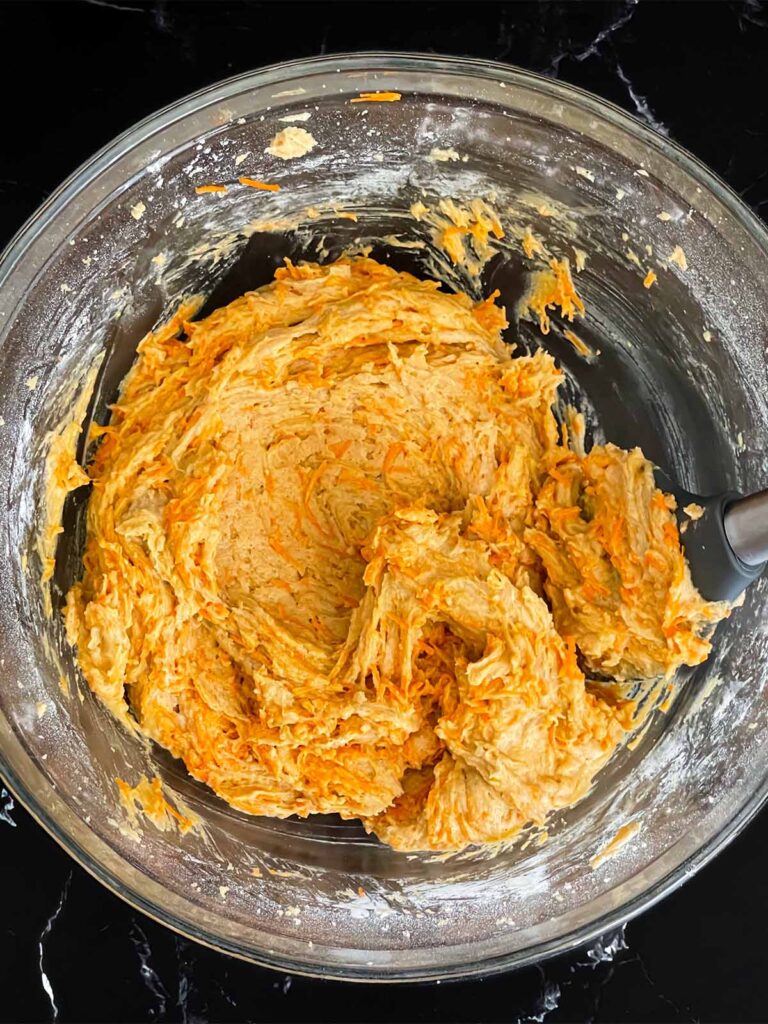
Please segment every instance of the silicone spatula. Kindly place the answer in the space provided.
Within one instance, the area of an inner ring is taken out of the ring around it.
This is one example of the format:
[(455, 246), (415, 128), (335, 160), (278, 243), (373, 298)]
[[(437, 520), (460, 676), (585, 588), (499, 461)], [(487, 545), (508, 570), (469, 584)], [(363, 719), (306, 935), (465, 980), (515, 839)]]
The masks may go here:
[[(727, 492), (708, 497), (697, 496), (672, 484), (662, 471), (656, 470), (656, 480), (661, 489), (673, 495), (677, 502), (677, 514), (681, 529), (681, 539), (694, 584), (705, 599), (712, 601), (732, 601), (763, 572), (768, 562), (768, 489), (746, 496)], [(691, 518), (684, 510), (692, 505), (704, 510), (699, 518)]]

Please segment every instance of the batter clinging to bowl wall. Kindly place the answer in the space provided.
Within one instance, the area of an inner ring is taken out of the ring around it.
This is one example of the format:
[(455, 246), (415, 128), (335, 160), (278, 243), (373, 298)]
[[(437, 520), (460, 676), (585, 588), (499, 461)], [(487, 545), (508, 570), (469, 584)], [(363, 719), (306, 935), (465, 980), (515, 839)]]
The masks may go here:
[(604, 445), (584, 453), (577, 417), (566, 436), (551, 411), (563, 376), (548, 353), (516, 357), (500, 337), (506, 316), (493, 298), (478, 303), (365, 258), (281, 268), (274, 282), (193, 323), (189, 308), (144, 340), (92, 463), (84, 576), (67, 597), (66, 626), (87, 681), (113, 712), (182, 758), (191, 773), (236, 807), (260, 815), (332, 813), (359, 819), (382, 840), (402, 850), (450, 850), (503, 839), (580, 798), (632, 724), (634, 706), (588, 680), (652, 678), (704, 660), (710, 650), (706, 634), (730, 609), (703, 600), (690, 582), (670, 499), (655, 487), (652, 468), (640, 452)]

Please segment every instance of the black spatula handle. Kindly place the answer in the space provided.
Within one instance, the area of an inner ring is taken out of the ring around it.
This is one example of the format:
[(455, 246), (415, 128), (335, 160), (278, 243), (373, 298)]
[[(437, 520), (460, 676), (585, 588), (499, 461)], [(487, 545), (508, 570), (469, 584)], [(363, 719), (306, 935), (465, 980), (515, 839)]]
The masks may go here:
[[(696, 495), (678, 486), (657, 466), (655, 472), (657, 486), (676, 497), (682, 544), (694, 584), (704, 598), (710, 601), (734, 601), (764, 570), (768, 561), (768, 489), (745, 497), (732, 491), (708, 497)], [(690, 517), (691, 505), (702, 509), (699, 518)]]
[(750, 566), (762, 566), (768, 559), (768, 489), (754, 494), (733, 500), (724, 509), (724, 527), (727, 538), (734, 552), (743, 563)]
[[(707, 498), (699, 497), (694, 500), (704, 511), (700, 518), (688, 521), (681, 536), (684, 550), (694, 584), (705, 599), (712, 601), (733, 601), (762, 571), (764, 563), (750, 564), (742, 559), (732, 545), (726, 532), (725, 523), (727, 510), (743, 500), (738, 494), (727, 493)], [(681, 523), (685, 522), (685, 512), (680, 508)]]

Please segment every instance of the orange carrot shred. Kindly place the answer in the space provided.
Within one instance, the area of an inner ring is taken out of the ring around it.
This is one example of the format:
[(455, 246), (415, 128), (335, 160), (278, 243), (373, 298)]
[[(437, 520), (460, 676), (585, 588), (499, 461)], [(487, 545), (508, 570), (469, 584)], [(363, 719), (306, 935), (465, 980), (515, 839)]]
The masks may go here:
[(357, 97), (351, 99), (350, 103), (381, 102), (393, 102), (401, 100), (401, 93), (392, 91), (383, 91), (379, 92), (363, 92)]
[(383, 461), (383, 472), (386, 473), (390, 471), (396, 459), (407, 450), (402, 442), (393, 442), (388, 448)]
[(280, 190), (281, 185), (274, 183), (268, 183), (246, 177), (240, 177), (238, 180), (240, 184), (260, 190), (272, 192), (276, 192)]
[(333, 453), (337, 459), (341, 459), (348, 450), (353, 442), (350, 438), (342, 441), (329, 444), (328, 447)]

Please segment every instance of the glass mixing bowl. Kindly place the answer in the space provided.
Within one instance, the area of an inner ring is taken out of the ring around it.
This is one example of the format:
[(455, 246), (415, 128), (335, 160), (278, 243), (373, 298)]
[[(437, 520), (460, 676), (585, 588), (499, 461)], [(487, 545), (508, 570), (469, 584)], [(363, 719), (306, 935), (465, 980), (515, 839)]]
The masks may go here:
[[(422, 251), (407, 244), (430, 237), (406, 212), (417, 198), (492, 196), (496, 209), (516, 209), (558, 254), (580, 249), (589, 254), (578, 284), (589, 313), (578, 332), (602, 351), (595, 363), (583, 362), (556, 331), (543, 339), (526, 325), (511, 330), (521, 345), (546, 344), (566, 368), (573, 396), (589, 396), (594, 430), (627, 447), (637, 443), (685, 487), (698, 492), (767, 486), (768, 413), (765, 350), (768, 319), (768, 236), (759, 221), (701, 163), (617, 109), (573, 88), (494, 63), (434, 57), (364, 54), (291, 63), (237, 77), (180, 101), (125, 133), (74, 174), (31, 219), (7, 248), (0, 266), (0, 471), (5, 569), (0, 580), (0, 747), (3, 775), (16, 796), (79, 863), (131, 904), (193, 939), (263, 964), (310, 974), (358, 979), (446, 978), (498, 971), (574, 947), (651, 905), (714, 855), (749, 820), (765, 799), (768, 770), (766, 580), (752, 586), (741, 609), (718, 630), (712, 659), (687, 677), (667, 714), (657, 713), (638, 741), (620, 749), (578, 806), (553, 816), (546, 843), (525, 839), (494, 854), (475, 851), (443, 858), (398, 854), (335, 818), (277, 821), (249, 817), (226, 806), (170, 757), (124, 732), (79, 681), (57, 614), (45, 616), (36, 541), (42, 524), (45, 438), (66, 412), (99, 351), (112, 352), (100, 415), (142, 334), (187, 295), (202, 291), (220, 302), (268, 278), (282, 256), (330, 255), (360, 238), (383, 257), (418, 265)], [(162, 777), (167, 793), (195, 813), (202, 825), (182, 834), (139, 817), (132, 825), (116, 801), (116, 776), (135, 784), (141, 775)], [(457, 282), (514, 301), (521, 282), (519, 244), (511, 237), (478, 280)], [(306, 112), (317, 146), (305, 158), (283, 163), (263, 152), (276, 131)], [(75, 570), (82, 533), (82, 497), (68, 504), (53, 592), (55, 606)], [(350, 97), (373, 90), (398, 90), (400, 102), (349, 104)], [(282, 185), (276, 194), (236, 185), (241, 172)], [(602, 863), (594, 858), (625, 825), (630, 839)], [(196, 185), (234, 182), (226, 194), (196, 195)], [(669, 259), (678, 244), (685, 251), (687, 270)], [(434, 149), (455, 150), (460, 159), (435, 160)], [(657, 284), (642, 287), (647, 269), (658, 272)], [(358, 213), (358, 222), (335, 215), (333, 208)], [(315, 221), (302, 214), (313, 205), (322, 211)]]

